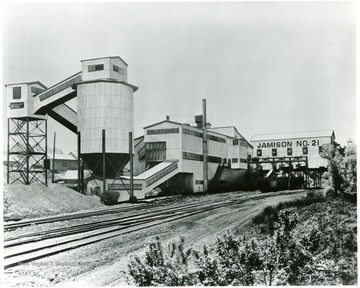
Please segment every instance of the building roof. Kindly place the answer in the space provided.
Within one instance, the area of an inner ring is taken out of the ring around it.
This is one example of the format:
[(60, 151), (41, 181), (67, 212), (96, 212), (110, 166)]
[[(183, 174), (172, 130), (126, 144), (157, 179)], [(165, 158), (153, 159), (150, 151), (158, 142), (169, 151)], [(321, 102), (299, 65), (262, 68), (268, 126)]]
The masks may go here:
[[(55, 153), (55, 160), (78, 160), (75, 157), (69, 154), (61, 154)], [(53, 154), (51, 153), (49, 153), (47, 158), (49, 159), (53, 159)]]
[[(234, 134), (238, 133), (240, 136), (242, 140), (246, 141), (249, 146), (253, 147), (245, 137), (239, 132), (235, 126), (223, 126), (219, 127), (212, 127), (207, 130), (212, 130), (212, 129), (216, 130), (217, 129), (230, 128), (234, 129)], [(227, 136), (235, 139), (239, 139), (238, 138), (234, 136), (236, 135), (232, 136)], [(220, 134), (222, 133), (216, 132)], [(224, 135), (226, 134), (221, 134)]]
[(153, 127), (153, 126), (157, 126), (158, 125), (166, 122), (171, 123), (177, 125), (181, 125), (179, 126), (185, 125), (181, 123), (168, 120), (162, 120), (162, 121), (149, 125), (145, 127), (143, 127), (143, 129), (147, 129)]
[(121, 57), (117, 56), (107, 56), (105, 57), (100, 57), (87, 59), (81, 60), (81, 62), (85, 61), (96, 60), (100, 59), (113, 58), (118, 58), (123, 62), (124, 62), (127, 67), (128, 65)]
[(10, 84), (6, 84), (5, 87), (9, 86), (20, 85), (33, 85), (37, 84), (41, 86), (45, 89), (47, 89), (47, 87), (39, 81), (33, 81), (31, 82), (26, 82), (18, 83)]
[[(78, 178), (78, 170), (67, 170), (65, 173), (65, 175), (63, 177), (64, 180), (77, 180)], [(91, 177), (91, 172), (88, 170), (84, 170), (84, 179), (88, 179), (87, 178)]]
[(332, 130), (319, 130), (315, 131), (310, 131), (294, 132), (278, 133), (262, 134), (258, 134), (253, 136), (250, 141), (262, 141), (273, 140), (292, 139), (305, 138), (326, 137), (330, 137), (334, 136), (335, 137), (334, 131)]
[[(242, 137), (242, 140), (245, 140), (249, 146), (253, 147), (246, 139), (246, 138), (241, 135), (238, 131), (235, 126), (227, 126), (225, 127), (216, 127), (208, 128), (207, 131), (213, 134), (218, 135), (229, 138), (237, 139), (239, 138), (229, 136), (229, 135), (224, 134), (217, 132), (215, 132), (216, 128), (234, 128), (237, 133)], [(188, 124), (176, 122), (169, 120), (163, 120), (161, 121), (145, 127), (143, 128), (146, 129), (159, 125), (163, 123), (169, 123), (181, 126), (186, 128), (190, 128), (196, 130), (202, 131), (203, 130), (195, 126), (191, 126)]]
[(90, 83), (102, 82), (113, 83), (123, 84), (124, 85), (132, 88), (134, 93), (135, 92), (138, 90), (138, 87), (130, 84), (124, 81), (120, 81), (115, 79), (93, 79), (95, 80), (91, 80), (79, 82), (74, 84), (74, 86)]

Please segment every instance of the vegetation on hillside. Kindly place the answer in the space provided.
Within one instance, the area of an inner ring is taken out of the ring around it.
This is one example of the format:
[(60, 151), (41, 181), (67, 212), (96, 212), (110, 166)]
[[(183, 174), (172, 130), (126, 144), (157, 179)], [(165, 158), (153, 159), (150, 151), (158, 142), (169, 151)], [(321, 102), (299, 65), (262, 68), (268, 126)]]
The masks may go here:
[[(200, 252), (192, 248), (184, 249), (185, 238), (176, 243), (170, 243), (167, 248), (163, 247), (159, 238), (149, 244), (143, 258), (131, 256), (129, 264), (129, 271), (136, 284), (140, 286), (174, 286), (203, 285), (208, 286), (241, 285), (327, 285), (351, 284), (355, 285), (357, 281), (357, 268), (356, 255), (357, 249), (356, 230), (356, 205), (350, 202), (341, 200), (315, 203), (298, 209), (293, 208), (277, 211), (276, 219), (266, 218), (255, 220), (256, 224), (254, 228), (253, 234), (249, 233), (245, 236), (237, 237), (230, 232), (216, 239), (215, 243), (210, 246), (204, 245)], [(261, 229), (261, 225), (269, 226), (273, 220), (273, 231)], [(261, 237), (256, 237), (256, 233), (262, 233)]]
[(350, 140), (344, 148), (336, 144), (325, 148), (322, 156), (329, 159), (329, 166), (323, 180), (329, 187), (326, 194), (309, 192), (306, 198), (266, 208), (262, 213), (253, 219), (253, 227), (240, 237), (230, 233), (221, 236), (210, 246), (204, 245), (201, 251), (184, 248), (185, 239), (181, 239), (178, 243), (170, 243), (167, 249), (162, 246), (159, 237), (149, 244), (144, 257), (130, 256), (129, 271), (137, 286), (189, 286), (196, 285), (213, 286), (238, 285), (357, 285), (357, 214), (356, 197), (357, 182), (356, 144)]

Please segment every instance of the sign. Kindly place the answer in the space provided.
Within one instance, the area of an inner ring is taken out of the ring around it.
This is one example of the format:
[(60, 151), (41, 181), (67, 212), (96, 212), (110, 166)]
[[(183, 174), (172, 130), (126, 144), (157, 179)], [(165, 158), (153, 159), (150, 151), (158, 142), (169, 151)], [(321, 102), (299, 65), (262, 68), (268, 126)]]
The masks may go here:
[(20, 109), (24, 108), (24, 102), (14, 102), (9, 104), (10, 109)]
[(319, 146), (320, 141), (318, 139), (315, 139), (311, 140), (302, 140), (284, 141), (268, 142), (258, 143), (257, 147), (258, 149), (265, 148), (277, 148), (286, 147), (284, 148), (299, 147), (318, 146)]

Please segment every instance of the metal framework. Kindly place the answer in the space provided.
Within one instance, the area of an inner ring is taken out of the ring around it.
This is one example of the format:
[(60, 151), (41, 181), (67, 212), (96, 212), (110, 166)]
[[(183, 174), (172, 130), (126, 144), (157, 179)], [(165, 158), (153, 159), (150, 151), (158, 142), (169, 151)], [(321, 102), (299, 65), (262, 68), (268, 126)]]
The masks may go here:
[[(310, 180), (309, 181), (308, 161), (308, 157), (306, 156), (292, 156), (284, 157), (286, 156), (282, 157), (274, 157), (260, 158), (256, 158), (248, 159), (248, 164), (256, 164), (257, 166), (263, 164), (270, 164), (274, 167), (276, 168), (276, 164), (280, 164), (279, 168), (286, 169), (289, 175), (289, 188), (290, 190), (290, 186), (291, 172), (300, 171), (300, 173), (303, 173), (304, 177), (304, 182), (305, 188), (309, 188)], [(296, 168), (293, 167), (293, 163), (297, 164)], [(287, 167), (284, 165), (288, 165)]]
[(24, 184), (29, 184), (37, 182), (47, 185), (47, 169), (44, 168), (44, 160), (47, 159), (47, 120), (33, 117), (23, 117), (19, 118), (8, 118), (8, 136), (7, 159), (7, 183), (12, 184), (18, 181)]
[[(282, 169), (287, 168), (288, 172), (295, 171), (301, 171), (304, 173), (306, 188), (321, 188), (321, 179), (322, 173), (327, 169), (323, 168), (312, 169), (308, 168), (308, 156), (289, 156), (287, 157), (276, 157), (258, 158), (254, 158), (248, 159), (248, 165), (253, 164), (257, 165), (266, 164), (270, 164), (274, 165), (279, 164)], [(313, 185), (314, 186), (310, 187), (310, 177), (313, 181)], [(298, 164), (295, 169), (292, 165), (294, 163)], [(284, 166), (285, 163), (288, 167)]]

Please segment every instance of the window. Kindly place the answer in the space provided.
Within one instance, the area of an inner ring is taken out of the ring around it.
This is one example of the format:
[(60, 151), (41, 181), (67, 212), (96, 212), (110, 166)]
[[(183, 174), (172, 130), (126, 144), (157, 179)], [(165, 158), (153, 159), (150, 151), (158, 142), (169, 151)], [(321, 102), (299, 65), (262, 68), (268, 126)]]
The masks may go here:
[(164, 129), (159, 129), (151, 130), (147, 130), (147, 135), (151, 135), (164, 134), (168, 134), (179, 133), (179, 128), (168, 128)]
[(124, 69), (121, 68), (115, 65), (113, 65), (113, 71), (120, 73), (120, 74), (124, 74)]
[(238, 163), (238, 158), (232, 158), (232, 163)]
[(234, 140), (233, 141), (233, 145), (238, 145), (238, 139)]
[(277, 156), (277, 150), (278, 149), (274, 148), (272, 150), (272, 156)]
[(262, 150), (261, 149), (257, 149), (257, 156), (260, 157), (262, 156)]
[(145, 154), (146, 162), (163, 161), (166, 159), (166, 142), (146, 142), (145, 144), (145, 148), (146, 152)]
[(303, 147), (302, 149), (303, 155), (308, 155), (308, 147)]
[(104, 70), (104, 64), (98, 64), (96, 65), (89, 65), (88, 68), (88, 72), (97, 71)]
[(21, 87), (13, 87), (13, 99), (21, 99)]
[(292, 148), (287, 148), (287, 156), (292, 156)]

